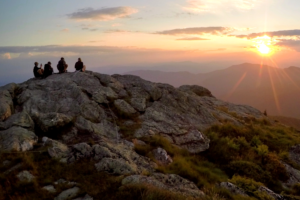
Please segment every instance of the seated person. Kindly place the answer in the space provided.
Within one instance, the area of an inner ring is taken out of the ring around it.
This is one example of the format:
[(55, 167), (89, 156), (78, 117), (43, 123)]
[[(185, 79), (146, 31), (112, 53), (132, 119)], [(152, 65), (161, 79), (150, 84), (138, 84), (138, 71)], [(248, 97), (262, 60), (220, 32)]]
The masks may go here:
[(53, 74), (53, 68), (51, 66), (51, 62), (47, 62), (49, 63), (45, 64), (44, 69), (44, 73), (43, 73), (45, 78)]
[(35, 67), (33, 69), (34, 76), (37, 78), (43, 77), (43, 74), (44, 70), (42, 68), (42, 63), (39, 68), (38, 66), (38, 63), (37, 62), (33, 63), (35, 64)]
[(86, 67), (81, 60), (81, 58), (78, 58), (78, 62), (76, 62), (75, 67), (76, 71), (84, 72), (86, 68)]
[(68, 66), (65, 61), (63, 57), (62, 57), (60, 61), (58, 63), (57, 68), (59, 72), (60, 73), (64, 73), (68, 71), (66, 70)]

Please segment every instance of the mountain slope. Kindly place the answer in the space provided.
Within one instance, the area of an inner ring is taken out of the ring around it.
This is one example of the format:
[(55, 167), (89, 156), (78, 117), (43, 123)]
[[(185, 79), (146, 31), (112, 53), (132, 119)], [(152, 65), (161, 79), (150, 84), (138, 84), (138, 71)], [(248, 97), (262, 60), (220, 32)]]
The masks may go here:
[(250, 105), (262, 110), (266, 110), (273, 115), (282, 115), (300, 118), (300, 112), (295, 108), (300, 106), (300, 102), (298, 100), (300, 96), (300, 68), (294, 67), (283, 69), (276, 68), (267, 66), (263, 66), (246, 63), (245, 64), (233, 66), (226, 69), (204, 74), (184, 74), (181, 72), (176, 73), (176, 77), (174, 74), (164, 73), (156, 77), (156, 74), (143, 71), (139, 71), (131, 72), (131, 74), (137, 75), (148, 80), (153, 80), (174, 85), (176, 88), (182, 84), (194, 84), (203, 86), (207, 88), (218, 98), (234, 103)]

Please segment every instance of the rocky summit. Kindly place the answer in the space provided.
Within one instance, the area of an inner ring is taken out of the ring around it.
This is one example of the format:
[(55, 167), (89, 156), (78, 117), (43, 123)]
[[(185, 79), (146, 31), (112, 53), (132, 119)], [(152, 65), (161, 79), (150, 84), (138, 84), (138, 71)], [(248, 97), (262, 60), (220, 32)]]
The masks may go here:
[[(204, 132), (211, 127), (229, 123), (237, 127), (244, 127), (246, 122), (253, 120), (263, 120), (267, 118), (258, 110), (246, 105), (237, 105), (216, 99), (208, 90), (200, 86), (191, 86), (185, 85), (175, 89), (172, 85), (150, 82), (133, 75), (107, 75), (89, 71), (84, 73), (73, 73), (55, 74), (44, 79), (32, 79), (20, 84), (9, 84), (0, 88), (0, 151), (5, 155), (11, 153), (33, 153), (37, 151), (45, 151), (50, 161), (62, 163), (56, 165), (71, 166), (77, 163), (92, 162), (94, 173), (105, 173), (111, 176), (121, 178), (120, 189), (133, 184), (144, 184), (156, 188), (187, 198), (205, 198), (205, 191), (201, 191), (197, 182), (188, 176), (182, 177), (173, 173), (166, 173), (161, 167), (170, 166), (178, 161), (174, 154), (168, 155), (169, 151), (159, 147), (151, 149), (147, 153), (141, 154), (136, 147), (147, 149), (149, 144), (145, 138), (158, 137), (162, 138), (173, 147), (190, 155), (194, 155), (207, 151), (210, 147), (210, 139)], [(37, 186), (49, 196), (58, 199), (102, 199), (87, 193), (82, 183), (73, 182), (64, 179), (62, 183), (49, 182)], [(38, 170), (34, 167), (25, 170), (26, 162), (16, 163), (13, 158), (6, 156), (1, 167), (6, 175), (15, 173), (20, 182), (32, 182), (36, 185), (41, 183)], [(235, 193), (242, 194), (245, 198), (251, 195), (231, 183), (225, 183), (223, 188), (234, 188)], [(289, 170), (294, 173), (294, 178), (288, 181), (286, 187), (298, 180), (297, 171), (288, 164), (284, 163)], [(293, 150), (294, 159), (298, 159), (296, 150)], [(274, 193), (271, 198), (281, 196)], [(263, 189), (269, 193), (269, 188)]]

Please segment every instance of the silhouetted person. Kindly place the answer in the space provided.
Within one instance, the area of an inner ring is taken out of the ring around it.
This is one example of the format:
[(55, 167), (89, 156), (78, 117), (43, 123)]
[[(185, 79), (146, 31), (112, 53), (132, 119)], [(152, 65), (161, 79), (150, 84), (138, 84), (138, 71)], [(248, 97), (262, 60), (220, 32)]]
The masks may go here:
[(66, 70), (68, 66), (65, 61), (63, 57), (62, 57), (60, 61), (58, 63), (57, 68), (59, 72), (60, 73), (64, 73), (68, 71)]
[(51, 62), (47, 62), (49, 63), (45, 64), (44, 69), (44, 73), (43, 73), (45, 78), (53, 74), (53, 68), (51, 66)]
[(81, 60), (81, 58), (78, 58), (78, 62), (76, 62), (75, 67), (76, 71), (84, 72), (86, 69), (86, 67)]
[(37, 78), (43, 77), (43, 74), (44, 70), (42, 68), (42, 63), (39, 68), (38, 66), (38, 62), (33, 63), (35, 64), (34, 68), (33, 69), (34, 76)]

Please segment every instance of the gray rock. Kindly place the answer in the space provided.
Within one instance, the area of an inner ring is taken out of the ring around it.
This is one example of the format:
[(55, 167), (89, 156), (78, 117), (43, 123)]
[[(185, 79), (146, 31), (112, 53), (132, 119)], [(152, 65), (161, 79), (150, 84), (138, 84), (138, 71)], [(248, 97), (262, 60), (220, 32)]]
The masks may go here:
[(6, 175), (20, 168), (21, 166), (22, 168), (22, 163), (20, 163), (16, 165), (4, 172), (3, 174)]
[(277, 194), (268, 188), (263, 186), (260, 186), (258, 189), (258, 191), (263, 192), (267, 194), (271, 197), (272, 197), (276, 200), (282, 200), (286, 199), (282, 196), (278, 194)]
[(131, 116), (136, 113), (136, 110), (129, 104), (125, 101), (120, 99), (114, 101), (114, 106), (115, 106), (119, 113), (120, 114), (126, 116)]
[(222, 188), (228, 189), (227, 190), (231, 193), (235, 195), (237, 195), (248, 196), (244, 190), (233, 184), (229, 182), (223, 182), (218, 185)]
[(83, 197), (79, 197), (75, 199), (72, 200), (93, 200), (93, 197), (92, 197), (87, 194)]
[(78, 160), (85, 158), (90, 158), (92, 155), (92, 147), (90, 146), (86, 143), (78, 143), (80, 144), (76, 144), (71, 147), (70, 152), (68, 156), (68, 161), (69, 163)]
[(179, 87), (179, 90), (186, 92), (190, 92), (195, 94), (201, 97), (202, 96), (213, 97), (213, 96), (209, 90), (201, 86), (195, 85), (184, 85)]
[(107, 103), (105, 104), (109, 103), (108, 99), (111, 100), (117, 99), (118, 97), (117, 93), (110, 88), (111, 87), (106, 87), (100, 86), (100, 88), (96, 91), (93, 93), (93, 100), (94, 100), (98, 103), (102, 104), (103, 103)]
[(166, 150), (163, 149), (159, 147), (160, 148), (157, 148), (152, 151), (155, 159), (157, 160), (160, 165), (167, 165), (173, 162), (172, 158), (167, 154)]
[(23, 171), (17, 174), (17, 176), (19, 180), (19, 181), (24, 182), (32, 182), (35, 177), (28, 171), (26, 170)]
[[(76, 136), (80, 138), (83, 135), (94, 138), (103, 137), (113, 140), (119, 138), (119, 128), (116, 123), (126, 116), (126, 120), (133, 122), (132, 134), (137, 138), (152, 135), (160, 135), (166, 138), (172, 143), (193, 153), (198, 153), (209, 148), (209, 140), (202, 132), (212, 125), (221, 123), (225, 119), (237, 125), (242, 125), (241, 120), (249, 117), (264, 118), (261, 112), (249, 106), (237, 105), (221, 101), (211, 96), (209, 91), (199, 86), (183, 86), (178, 89), (166, 84), (153, 83), (132, 75), (115, 75), (111, 76), (92, 72), (85, 73), (73, 73), (55, 74), (45, 79), (31, 79), (19, 85), (12, 85), (0, 88), (0, 119), (0, 130), (6, 129), (6, 122), (8, 117), (13, 114), (15, 109), (12, 100), (14, 98), (18, 108), (28, 114), (38, 128), (42, 129), (46, 133), (56, 131), (61, 134), (64, 142), (73, 142), (72, 137)], [(27, 125), (11, 120), (14, 124), (31, 129)], [(220, 107), (224, 107), (228, 111), (221, 110)]]
[(6, 119), (12, 115), (13, 113), (13, 103), (12, 98), (10, 94), (7, 90), (0, 89), (0, 121), (2, 121)]
[(74, 186), (78, 184), (79, 183), (75, 182), (68, 181), (64, 179), (60, 179), (55, 182), (53, 183), (56, 185), (61, 185), (62, 184), (70, 186)]
[(6, 129), (7, 129), (13, 126), (21, 127), (27, 129), (31, 131), (34, 131), (34, 123), (30, 116), (25, 112), (22, 112), (14, 114), (8, 118), (5, 122), (1, 122), (3, 123), (3, 128)]
[(299, 144), (297, 145), (296, 145), (290, 148), (289, 153), (289, 155), (290, 159), (299, 165), (300, 165), (300, 144)]
[(104, 158), (99, 162), (100, 163), (95, 164), (97, 171), (104, 171), (113, 174), (123, 175), (137, 173), (137, 170), (135, 166), (133, 165), (131, 165), (124, 160), (120, 159)]
[(20, 127), (12, 127), (8, 129), (3, 131), (0, 131), (0, 151), (27, 151), (33, 149), (33, 145), (36, 144), (38, 139), (36, 135), (32, 132)]
[(295, 169), (289, 165), (285, 163), (281, 163), (284, 165), (289, 178), (288, 179), (285, 183), (282, 184), (287, 187), (291, 187), (295, 184), (300, 182), (300, 171), (296, 169)]
[(44, 138), (42, 139), (44, 143), (48, 148), (48, 152), (51, 157), (57, 159), (61, 161), (59, 162), (67, 162), (67, 159), (70, 153), (68, 146), (60, 142), (50, 139), (46, 137), (42, 137)]
[(156, 173), (151, 176), (135, 175), (129, 176), (123, 179), (122, 181), (122, 185), (134, 184), (137, 185), (143, 184), (148, 185), (173, 192), (186, 196), (197, 198), (198, 198), (205, 195), (204, 194), (201, 190), (199, 190), (195, 184), (179, 176), (174, 174), (170, 174), (166, 175), (164, 174)]
[(146, 99), (144, 98), (133, 98), (130, 100), (130, 105), (131, 103), (132, 107), (141, 112), (145, 111), (146, 107)]
[(74, 117), (70, 116), (60, 113), (56, 113), (53, 112), (45, 114), (41, 114), (36, 118), (36, 122), (42, 131), (47, 132), (54, 129), (58, 129), (63, 127), (72, 122), (73, 118)]
[(77, 187), (73, 187), (73, 188), (68, 189), (62, 192), (56, 197), (55, 196), (54, 200), (66, 200), (71, 199), (75, 197), (79, 194), (80, 190), (81, 189)]
[(56, 193), (56, 190), (53, 185), (46, 185), (48, 186), (44, 186), (42, 189), (46, 190), (50, 193)]

